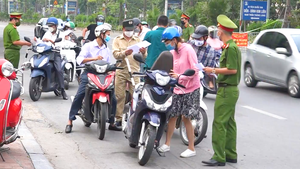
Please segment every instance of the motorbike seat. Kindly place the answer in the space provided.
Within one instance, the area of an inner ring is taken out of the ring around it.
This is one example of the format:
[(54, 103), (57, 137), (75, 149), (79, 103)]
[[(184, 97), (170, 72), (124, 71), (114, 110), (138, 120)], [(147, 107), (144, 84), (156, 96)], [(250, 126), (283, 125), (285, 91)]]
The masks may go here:
[(11, 100), (18, 98), (21, 94), (21, 92), (22, 88), (20, 83), (16, 81), (13, 81), (13, 89), (12, 93)]
[(162, 70), (167, 72), (168, 74), (172, 68), (173, 70), (173, 57), (172, 53), (168, 51), (165, 51), (163, 52), (159, 55), (157, 59), (154, 63), (150, 70)]

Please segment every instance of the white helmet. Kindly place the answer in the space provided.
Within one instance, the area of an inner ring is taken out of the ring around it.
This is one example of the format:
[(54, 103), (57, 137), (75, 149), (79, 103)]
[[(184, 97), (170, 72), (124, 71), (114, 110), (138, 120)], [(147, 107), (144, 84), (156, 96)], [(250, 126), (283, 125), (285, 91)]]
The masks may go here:
[(102, 24), (104, 25), (100, 25), (95, 28), (95, 36), (98, 37), (99, 37), (101, 33), (105, 33), (107, 31), (111, 31), (112, 26), (110, 24), (106, 23)]
[(208, 28), (208, 32), (209, 36), (213, 39), (217, 37), (217, 33), (218, 29), (216, 26), (209, 26)]

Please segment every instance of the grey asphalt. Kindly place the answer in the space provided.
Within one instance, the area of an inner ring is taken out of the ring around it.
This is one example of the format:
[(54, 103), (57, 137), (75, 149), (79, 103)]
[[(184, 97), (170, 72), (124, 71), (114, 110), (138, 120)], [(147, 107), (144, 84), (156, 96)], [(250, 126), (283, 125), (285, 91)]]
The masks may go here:
[[(42, 93), (41, 99), (37, 102), (34, 102), (30, 99), (28, 91), (29, 77), (29, 72), (25, 72), (25, 93), (22, 97), (27, 109), (24, 120), (30, 130), (41, 146), (47, 157), (55, 168), (63, 169), (68, 168), (87, 168), (87, 166), (94, 168), (126, 169), (133, 168), (150, 168), (170, 169), (189, 168), (193, 169), (200, 168), (212, 168), (201, 165), (201, 161), (209, 159), (213, 153), (211, 142), (213, 110), (215, 99), (215, 95), (208, 95), (204, 100), (208, 108), (207, 112), (209, 121), (207, 136), (196, 148), (197, 156), (191, 158), (185, 159), (179, 157), (180, 153), (184, 151), (187, 147), (181, 142), (178, 131), (175, 131), (171, 144), (171, 151), (166, 153), (166, 157), (159, 157), (157, 153), (153, 151), (150, 161), (143, 167), (139, 166), (137, 162), (137, 154), (138, 150), (130, 148), (122, 132), (111, 131), (107, 130), (105, 138), (102, 142), (96, 138), (96, 125), (94, 124), (89, 128), (84, 127), (82, 121), (79, 119), (74, 122), (73, 132), (65, 135), (64, 131), (68, 118), (68, 113), (71, 105), (71, 101), (66, 101), (52, 93)], [(256, 88), (247, 88), (241, 80), (240, 89), (240, 97), (236, 109), (236, 118), (238, 129), (238, 141), (237, 146), (239, 155), (237, 164), (231, 164), (227, 163), (225, 168), (252, 169), (284, 169), (299, 168), (299, 162), (297, 159), (300, 155), (300, 134), (299, 130), (300, 126), (299, 99), (292, 98), (287, 94), (286, 89), (260, 82)], [(22, 38), (25, 36), (33, 37), (33, 26), (21, 25), (18, 29)], [(75, 95), (78, 85), (74, 81), (67, 92), (68, 96)], [(0, 58), (3, 58), (3, 42), (1, 33), (0, 38)], [(21, 62), (25, 61), (25, 52), (26, 46), (21, 49)], [(0, 22), (0, 32), (2, 32), (6, 23)], [(116, 33), (112, 33), (112, 38), (116, 36)], [(108, 45), (111, 48), (112, 39)], [(163, 136), (162, 142), (166, 139)], [(81, 32), (76, 31), (77, 34)]]

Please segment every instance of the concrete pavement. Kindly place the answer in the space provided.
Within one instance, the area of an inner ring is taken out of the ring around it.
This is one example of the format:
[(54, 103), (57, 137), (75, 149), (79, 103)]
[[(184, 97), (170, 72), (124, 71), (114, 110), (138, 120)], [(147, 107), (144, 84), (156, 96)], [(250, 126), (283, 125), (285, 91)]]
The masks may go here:
[[(71, 104), (70, 101), (65, 101), (51, 93), (42, 93), (41, 99), (37, 102), (32, 102), (28, 94), (29, 72), (25, 72), (25, 94), (23, 95), (26, 113), (24, 119), (25, 122), (31, 132), (41, 146), (46, 156), (56, 169), (78, 168), (95, 168), (99, 169), (108, 168), (114, 169), (121, 168), (125, 169), (134, 168), (162, 168), (167, 169), (192, 168), (212, 168), (203, 166), (200, 161), (209, 159), (212, 155), (211, 138), (211, 124), (213, 117), (213, 106), (215, 99), (215, 95), (209, 95), (203, 100), (207, 104), (208, 110), (209, 126), (206, 138), (196, 147), (197, 155), (198, 156), (186, 159), (178, 157), (186, 148), (180, 140), (178, 131), (175, 131), (171, 145), (171, 152), (167, 153), (165, 157), (159, 157), (155, 151), (153, 151), (152, 157), (145, 167), (140, 167), (137, 162), (137, 149), (133, 149), (128, 146), (128, 142), (124, 137), (124, 133), (107, 130), (104, 141), (98, 140), (96, 136), (96, 125), (94, 124), (89, 128), (84, 127), (80, 119), (74, 122), (73, 132), (65, 135), (64, 131), (68, 118), (68, 113)], [(236, 109), (236, 118), (238, 129), (238, 164), (228, 164), (222, 168), (263, 169), (267, 168), (278, 169), (283, 169), (298, 168), (298, 160), (290, 160), (300, 155), (300, 134), (298, 130), (300, 126), (299, 102), (299, 99), (289, 97), (285, 89), (275, 86), (263, 83), (259, 83), (256, 88), (247, 88), (241, 80), (240, 89), (240, 97)], [(33, 37), (33, 26), (20, 26), (20, 37), (29, 36)], [(77, 83), (71, 83), (70, 88), (67, 92), (69, 96), (75, 95), (78, 86)], [(2, 33), (0, 36), (0, 49), (3, 49), (2, 38)], [(3, 50), (0, 50), (0, 58), (3, 58)], [(108, 45), (111, 48), (112, 39)], [(1, 23), (0, 31), (4, 28)], [(112, 38), (117, 35), (113, 33)], [(24, 61), (23, 57), (20, 62)], [(163, 137), (162, 142), (166, 139)], [(23, 46), (22, 51), (25, 51)]]

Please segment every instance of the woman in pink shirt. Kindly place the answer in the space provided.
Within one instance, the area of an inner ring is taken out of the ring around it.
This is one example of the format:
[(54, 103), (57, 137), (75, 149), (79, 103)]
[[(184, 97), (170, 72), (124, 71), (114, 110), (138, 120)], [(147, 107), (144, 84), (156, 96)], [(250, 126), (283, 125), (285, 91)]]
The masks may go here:
[[(170, 143), (175, 127), (176, 121), (178, 116), (182, 116), (182, 119), (185, 125), (189, 142), (188, 149), (181, 153), (180, 157), (188, 157), (195, 156), (196, 152), (194, 146), (194, 130), (191, 123), (191, 118), (200, 119), (199, 113), (200, 111), (200, 83), (198, 71), (199, 71), (196, 65), (198, 63), (196, 54), (193, 48), (189, 44), (183, 43), (178, 32), (176, 28), (170, 27), (163, 32), (162, 39), (166, 46), (168, 50), (170, 50), (173, 55), (173, 70), (170, 74), (175, 78), (179, 78), (179, 83), (187, 88), (183, 89), (184, 93), (178, 88), (174, 88), (173, 104), (170, 113), (170, 117), (168, 125), (168, 129), (165, 144), (157, 149), (161, 152), (165, 152), (170, 151)], [(184, 73), (188, 69), (194, 69), (196, 73), (192, 76), (178, 76)]]

